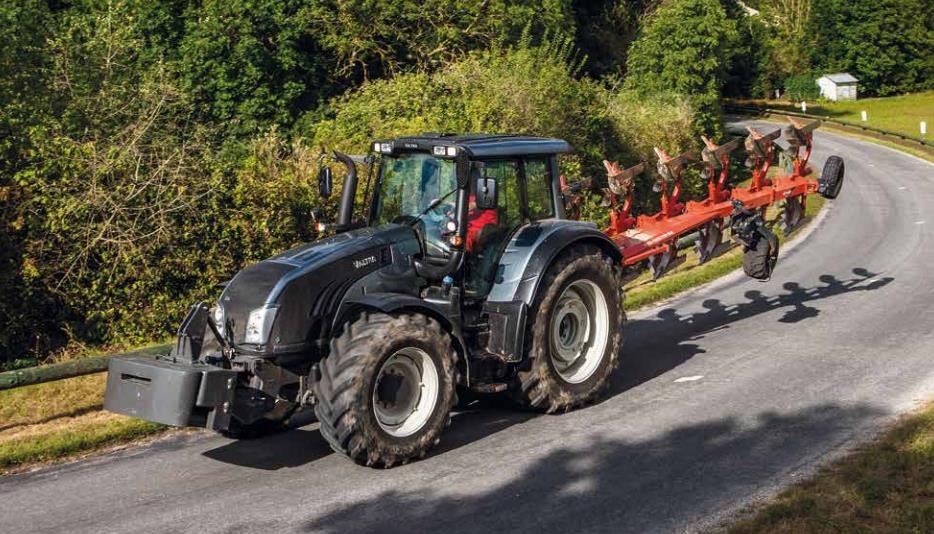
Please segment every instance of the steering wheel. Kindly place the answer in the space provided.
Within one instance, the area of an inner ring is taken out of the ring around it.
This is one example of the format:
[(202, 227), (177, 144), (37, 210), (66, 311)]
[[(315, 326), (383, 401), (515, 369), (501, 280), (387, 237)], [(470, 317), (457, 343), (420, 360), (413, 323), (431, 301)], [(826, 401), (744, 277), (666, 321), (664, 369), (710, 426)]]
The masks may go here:
[[(447, 201), (441, 203), (426, 213), (426, 218), (435, 222), (446, 222), (446, 220), (453, 218), (455, 207), (452, 202)], [(438, 199), (433, 199), (431, 203), (438, 202)]]

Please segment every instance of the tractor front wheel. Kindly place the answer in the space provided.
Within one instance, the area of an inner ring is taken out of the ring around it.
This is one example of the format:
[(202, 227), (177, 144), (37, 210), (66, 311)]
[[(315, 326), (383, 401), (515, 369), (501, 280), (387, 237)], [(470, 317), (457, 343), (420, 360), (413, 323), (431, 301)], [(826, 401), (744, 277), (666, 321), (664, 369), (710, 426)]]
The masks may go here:
[(434, 319), (418, 314), (400, 314), (366, 313), (346, 324), (340, 336), (332, 340), (329, 354), (320, 365), (320, 379), (314, 386), (317, 403), (315, 407), (321, 433), (334, 450), (361, 464), (387, 468), (425, 455), (429, 448), (439, 441), (441, 432), (448, 422), (454, 399), (454, 386), (456, 382), (456, 356), (449, 336)]

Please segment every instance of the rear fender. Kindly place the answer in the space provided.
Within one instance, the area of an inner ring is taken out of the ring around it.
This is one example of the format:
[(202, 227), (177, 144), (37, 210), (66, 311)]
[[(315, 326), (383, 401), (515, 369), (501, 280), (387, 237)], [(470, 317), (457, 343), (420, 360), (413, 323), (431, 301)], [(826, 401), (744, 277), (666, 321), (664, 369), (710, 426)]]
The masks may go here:
[(518, 362), (523, 358), (526, 315), (532, 305), (540, 289), (540, 283), (547, 269), (562, 252), (575, 245), (587, 243), (599, 248), (615, 261), (622, 262), (622, 253), (612, 240), (591, 222), (552, 219), (535, 222), (522, 227), (513, 237), (503, 253), (497, 278), (484, 306), (489, 318), (491, 342), (496, 339), (496, 346), (487, 347), (489, 351), (499, 355), (509, 362)]

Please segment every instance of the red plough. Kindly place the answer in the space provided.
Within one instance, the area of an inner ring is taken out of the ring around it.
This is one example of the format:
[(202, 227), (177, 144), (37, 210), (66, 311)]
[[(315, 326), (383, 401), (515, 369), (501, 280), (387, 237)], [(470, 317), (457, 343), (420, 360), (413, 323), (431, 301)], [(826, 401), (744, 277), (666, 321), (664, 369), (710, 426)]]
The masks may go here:
[[(802, 123), (791, 120), (784, 133), (789, 146), (786, 153), (791, 160), (791, 173), (769, 179), (767, 174), (776, 154), (775, 141), (782, 135), (780, 128), (765, 135), (749, 127), (744, 146), (753, 177), (747, 187), (729, 187), (730, 156), (741, 144), (740, 137), (719, 145), (704, 137), (704, 147), (700, 154), (691, 151), (672, 157), (656, 147), (658, 177), (654, 190), (660, 194), (660, 210), (653, 214), (633, 216), (634, 178), (645, 171), (645, 163), (623, 170), (616, 163), (604, 161), (608, 176), (607, 198), (611, 206), (610, 225), (604, 230), (622, 250), (626, 267), (645, 261), (656, 279), (683, 261), (684, 255), (678, 256), (678, 239), (697, 232), (695, 248), (702, 264), (730, 248), (723, 240), (726, 221), (730, 217), (733, 237), (745, 245), (746, 254), (761, 254), (774, 259), (777, 255), (777, 242), (762, 221), (767, 206), (784, 200), (782, 216), (783, 230), (789, 232), (802, 222), (807, 195), (820, 193), (827, 198), (836, 198), (844, 181), (842, 163), (830, 157), (819, 181), (808, 177), (811, 171), (808, 165), (815, 130), (821, 121)], [(698, 201), (681, 201), (682, 177), (688, 166), (699, 164), (707, 181), (707, 197)], [(772, 247), (757, 246), (759, 232)], [(748, 234), (742, 236), (739, 226), (742, 219)], [(767, 273), (749, 274), (758, 278), (768, 278), (770, 267)]]

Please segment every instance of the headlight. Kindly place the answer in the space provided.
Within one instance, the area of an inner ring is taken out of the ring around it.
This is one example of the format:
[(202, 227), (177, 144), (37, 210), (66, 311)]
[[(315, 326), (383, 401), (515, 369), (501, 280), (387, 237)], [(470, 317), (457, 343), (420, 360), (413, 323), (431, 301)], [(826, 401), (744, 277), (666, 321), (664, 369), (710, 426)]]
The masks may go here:
[(214, 307), (212, 315), (213, 315), (213, 320), (216, 327), (221, 336), (225, 336), (225, 314), (224, 310), (222, 306), (218, 304)]
[(254, 344), (265, 344), (269, 337), (271, 330), (278, 308), (276, 307), (265, 307), (256, 309), (250, 312), (246, 328), (245, 339), (245, 343)]

